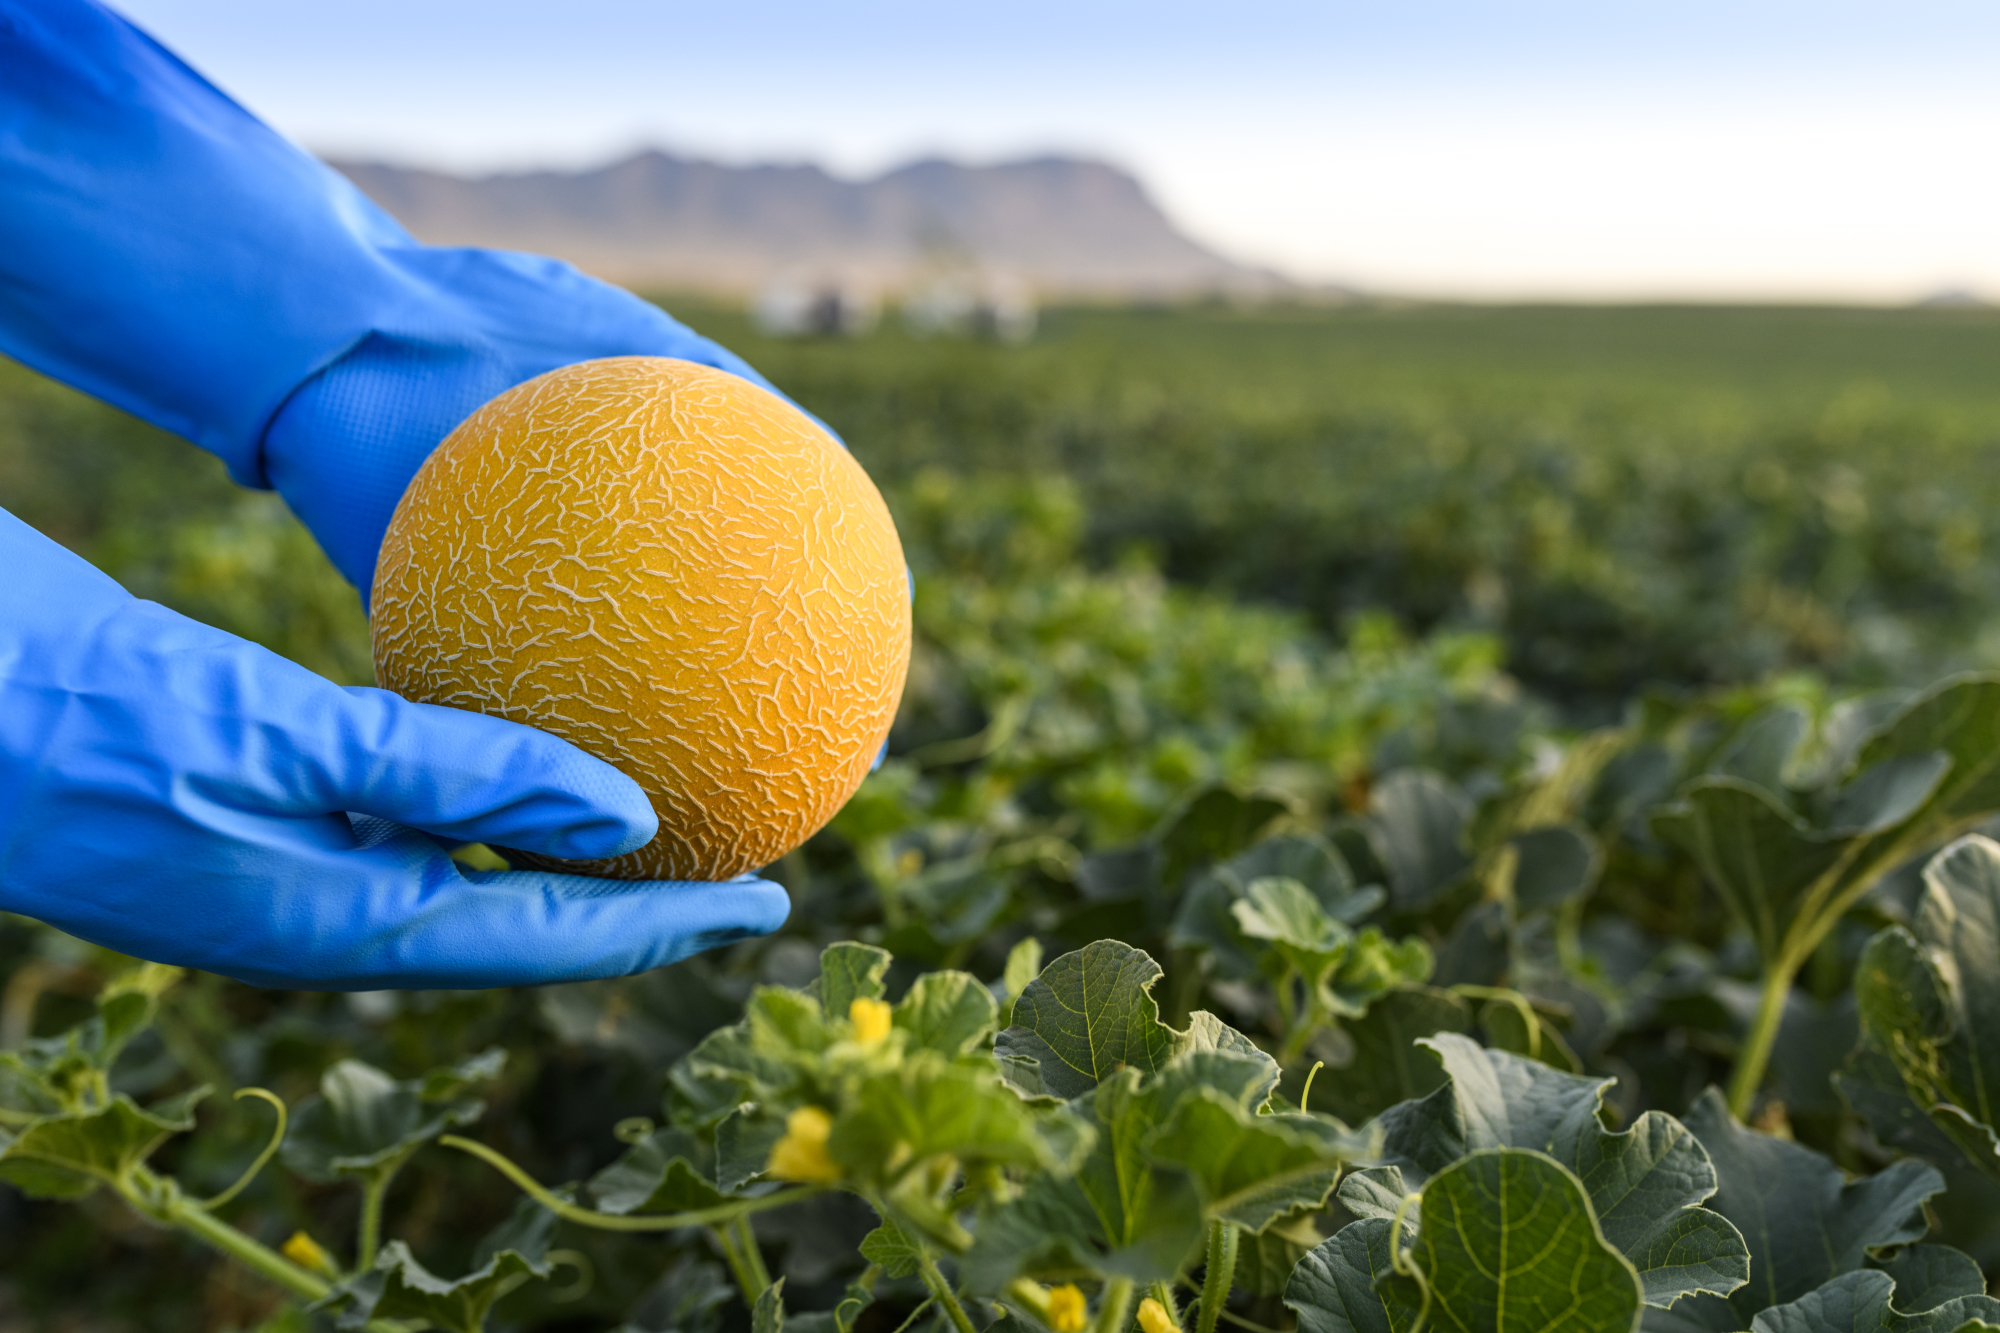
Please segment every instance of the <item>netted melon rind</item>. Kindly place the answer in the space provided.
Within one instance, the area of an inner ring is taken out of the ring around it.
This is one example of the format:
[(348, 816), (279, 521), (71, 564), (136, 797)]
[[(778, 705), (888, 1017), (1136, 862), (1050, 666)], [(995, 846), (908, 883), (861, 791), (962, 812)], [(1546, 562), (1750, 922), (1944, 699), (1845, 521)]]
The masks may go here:
[(863, 780), (893, 720), (909, 661), (910, 617), (903, 554), (883, 499), (850, 455), (793, 405), (737, 376), (679, 360), (633, 357), (592, 361), (550, 372), (500, 395), (459, 426), (420, 469), (395, 512), (379, 558), (370, 624), (378, 683), (410, 699), (479, 711), (543, 728), (612, 763), (644, 787), (660, 816), (660, 834), (644, 848), (616, 859), (572, 863), (511, 853), (515, 860), (617, 878), (719, 880), (773, 863), (825, 824)]

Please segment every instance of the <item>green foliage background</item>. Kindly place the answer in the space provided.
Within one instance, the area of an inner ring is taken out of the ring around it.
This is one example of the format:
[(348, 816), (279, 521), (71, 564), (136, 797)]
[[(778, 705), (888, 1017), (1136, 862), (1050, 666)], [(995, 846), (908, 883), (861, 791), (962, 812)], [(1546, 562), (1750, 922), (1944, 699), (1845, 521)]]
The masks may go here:
[[(1356, 1123), (1442, 1082), (1408, 1040), (1444, 1029), (1618, 1082), (1612, 1115), (1691, 1114), (1705, 1085), (1726, 1081), (1755, 1010), (1760, 961), (1689, 857), (1653, 835), (1646, 816), (1689, 779), (1746, 773), (1743, 736), (1795, 712), (1800, 746), (1754, 774), (1803, 816), (1821, 818), (1812, 765), (1837, 746), (1841, 699), (1867, 687), (1924, 685), (1951, 670), (1998, 665), (2000, 313), (1974, 310), (1263, 308), (1053, 310), (1025, 348), (882, 333), (849, 342), (769, 342), (732, 310), (669, 302), (835, 426), (889, 493), (917, 577), (918, 650), (890, 761), (825, 834), (776, 869), (796, 902), (785, 933), (636, 981), (515, 992), (330, 996), (259, 992), (207, 976), (181, 983), (116, 1069), (133, 1095), (262, 1085), (297, 1103), (344, 1056), (409, 1077), (498, 1045), (510, 1053), (476, 1132), (546, 1182), (581, 1180), (619, 1156), (618, 1118), (658, 1115), (663, 1074), (713, 1028), (736, 1020), (753, 983), (806, 985), (824, 944), (863, 937), (893, 952), (892, 997), (925, 968), (955, 967), (999, 984), (1013, 944), (1032, 935), (1055, 954), (1109, 935), (1150, 950), (1167, 969), (1154, 997), (1173, 1026), (1210, 1007), (1278, 1053), (1294, 1104), (1314, 1057), (1331, 1063), (1310, 1103)], [(0, 365), (0, 503), (152, 598), (270, 646), (342, 682), (368, 682), (365, 627), (355, 599), (274, 497), (236, 491), (208, 456), (11, 365)], [(271, 1289), (99, 1196), (78, 1205), (32, 1202), (0, 1188), (0, 1315), (45, 1328), (249, 1329), (272, 1312)], [(1833, 1083), (1837, 1069), (1899, 1093), (1892, 1035), (1861, 1037), (1852, 978), (1878, 928), (1919, 922), (1913, 865), (1836, 917), (1790, 991), (1767, 1092), (1779, 1126), (1853, 1173), (1875, 1171), (1922, 1136), (1899, 1138)], [(1348, 945), (1338, 919), (1287, 927), (1243, 844), (1274, 832), (1337, 848), (1363, 920), (1430, 946), (1435, 972), (1304, 975)], [(390, 1231), (440, 1273), (468, 1268), (478, 1234), (510, 1217), (516, 1192), (478, 1162), (432, 1147), (390, 1190)], [(608, 1237), (566, 1227), (561, 1243), (590, 1255), (589, 1291), (563, 1302), (536, 1283), (499, 1305), (495, 1327), (602, 1329), (633, 1319), (669, 1261), (712, 1262), (700, 1240)], [(119, 961), (19, 920), (0, 927), (0, 1048), (75, 1023)], [(760, 1216), (757, 1232), (796, 1309), (831, 1309), (854, 1272), (867, 1209), (831, 1201)], [(273, 1245), (302, 1227), (330, 1245), (354, 1223), (353, 1191), (271, 1172), (250, 1188), (231, 1219)], [(263, 1142), (268, 1110), (219, 1098), (160, 1160), (202, 1192), (225, 1187)], [(1589, 884), (1536, 905), (1519, 837), (1561, 826), (1593, 850)], [(1933, 1238), (2000, 1260), (2000, 1193), (1955, 1176)], [(1237, 1270), (1270, 1269), (1243, 1310), (1282, 1323), (1283, 1245), (1260, 1238)], [(749, 1310), (719, 1297), (659, 1328), (749, 1327)], [(1416, 811), (1448, 812), (1442, 841), (1397, 842)], [(1349, 1209), (1286, 1222), (1332, 1235)], [(867, 1320), (909, 1312), (886, 1295)]]

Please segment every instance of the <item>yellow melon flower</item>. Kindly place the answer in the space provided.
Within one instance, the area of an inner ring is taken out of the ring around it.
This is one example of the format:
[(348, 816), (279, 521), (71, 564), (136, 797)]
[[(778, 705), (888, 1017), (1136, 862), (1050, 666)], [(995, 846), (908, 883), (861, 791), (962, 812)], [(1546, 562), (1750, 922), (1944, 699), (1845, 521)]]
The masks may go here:
[(1163, 1305), (1156, 1299), (1149, 1297), (1141, 1302), (1138, 1312), (1138, 1321), (1144, 1333), (1180, 1333), (1179, 1326), (1171, 1317)]
[(841, 1170), (828, 1154), (826, 1146), (830, 1135), (832, 1120), (828, 1113), (820, 1108), (808, 1106), (793, 1110), (787, 1118), (785, 1135), (773, 1146), (767, 1166), (768, 1173), (777, 1178), (805, 1183), (830, 1184), (840, 1180)]
[(850, 1003), (848, 1016), (857, 1041), (864, 1045), (875, 1045), (886, 1039), (892, 1027), (892, 1010), (889, 1004), (880, 1000), (865, 998), (856, 998)]
[(304, 1231), (299, 1229), (282, 1246), (281, 1253), (293, 1263), (310, 1271), (331, 1277), (338, 1275), (338, 1268), (330, 1254)]
[(1087, 1308), (1084, 1295), (1075, 1284), (1064, 1284), (1049, 1290), (1047, 1322), (1053, 1333), (1082, 1333), (1087, 1321)]

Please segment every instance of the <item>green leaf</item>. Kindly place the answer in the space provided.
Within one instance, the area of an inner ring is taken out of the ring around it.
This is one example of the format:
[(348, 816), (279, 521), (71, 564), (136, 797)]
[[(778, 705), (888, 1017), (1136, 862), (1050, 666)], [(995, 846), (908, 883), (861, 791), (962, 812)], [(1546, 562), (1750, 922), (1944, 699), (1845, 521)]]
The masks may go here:
[(1445, 1084), (1446, 1076), (1437, 1059), (1416, 1046), (1416, 1040), (1442, 1032), (1471, 1032), (1475, 1023), (1472, 1005), (1460, 998), (1433, 988), (1392, 989), (1372, 1004), (1364, 1017), (1342, 1025), (1353, 1046), (1353, 1056), (1343, 1065), (1322, 1070), (1311, 1085), (1312, 1109), (1323, 1110), (1349, 1123), (1364, 1122), (1400, 1102), (1429, 1094)]
[(1476, 1333), (1571, 1329), (1607, 1333), (1637, 1329), (1643, 1307), (1643, 1287), (1632, 1265), (1600, 1232), (1583, 1183), (1562, 1164), (1539, 1152), (1502, 1147), (1473, 1153), (1434, 1176), (1424, 1189), (1422, 1213), (1408, 1260), (1425, 1282), (1392, 1271), (1390, 1250), (1392, 1222), (1374, 1218), (1354, 1223), (1302, 1261), (1285, 1293), (1285, 1303), (1298, 1312), (1302, 1333), (1356, 1333), (1412, 1329), (1415, 1312), (1428, 1304), (1430, 1326)]
[(654, 1284), (615, 1333), (717, 1333), (721, 1326), (720, 1309), (736, 1297), (736, 1287), (726, 1279), (720, 1266), (712, 1261), (685, 1254)]
[(1375, 1140), (1326, 1117), (1297, 1113), (1258, 1115), (1245, 1109), (1240, 1099), (1203, 1087), (1182, 1102), (1166, 1125), (1147, 1140), (1145, 1147), (1152, 1158), (1188, 1169), (1199, 1187), (1207, 1219), (1226, 1219), (1254, 1233), (1301, 1210), (1320, 1208), (1337, 1183), (1343, 1164), (1368, 1155)]
[(1253, 881), (1231, 908), (1240, 932), (1246, 939), (1266, 942), (1281, 962), (1273, 970), (1292, 969), (1310, 989), (1322, 1016), (1360, 1017), (1373, 1001), (1394, 987), (1421, 982), (1429, 975), (1433, 962), (1429, 947), (1418, 937), (1394, 944), (1372, 927), (1357, 937), (1346, 926), (1334, 920), (1301, 882), (1288, 878), (1267, 877)]
[(159, 996), (184, 974), (180, 968), (143, 962), (116, 975), (99, 991), (92, 1016), (57, 1036), (29, 1040), (20, 1051), (0, 1052), (0, 1101), (7, 1109), (34, 1114), (68, 1113), (85, 1114), (101, 1110), (103, 1078), (132, 1039), (153, 1021)]
[(836, 1333), (850, 1333), (863, 1312), (875, 1301), (873, 1287), (856, 1282), (848, 1286), (843, 1298), (832, 1313), (832, 1320)]
[(780, 1277), (758, 1295), (752, 1310), (752, 1333), (782, 1333), (785, 1320), (785, 1313), (782, 1294), (785, 1279)]
[[(1794, 1302), (1832, 1278), (1862, 1270), (1871, 1252), (1921, 1239), (1929, 1227), (1923, 1211), (1925, 1201), (1944, 1190), (1944, 1180), (1933, 1167), (1911, 1160), (1898, 1161), (1873, 1176), (1849, 1182), (1831, 1160), (1798, 1144), (1746, 1129), (1731, 1117), (1719, 1092), (1711, 1088), (1699, 1098), (1685, 1120), (1714, 1163), (1719, 1188), (1708, 1206), (1733, 1222), (1750, 1244), (1750, 1280), (1727, 1298), (1738, 1329), (1765, 1309)], [(1721, 1312), (1711, 1310), (1707, 1327), (1715, 1327)], [(1706, 1307), (1714, 1298), (1699, 1297)]]
[(1896, 1284), (1895, 1304), (1900, 1308), (1912, 1311), (1925, 1311), (1960, 1297), (1986, 1294), (1985, 1277), (1977, 1262), (1960, 1250), (1937, 1244), (1912, 1244), (1895, 1250), (1878, 1265)]
[(1413, 1224), (1418, 1215), (1418, 1202), (1410, 1198), (1413, 1192), (1406, 1183), (1399, 1166), (1368, 1166), (1348, 1173), (1340, 1182), (1337, 1195), (1342, 1206), (1356, 1218), (1391, 1220), (1400, 1212)]
[(1950, 759), (1949, 769), (1925, 801), (1920, 819), (1955, 826), (2000, 806), (2000, 677), (1969, 675), (1947, 681), (1915, 699), (1862, 746), (1856, 764), (1862, 771), (1884, 761), (1941, 753)]
[(1855, 985), (1866, 1041), (1892, 1061), (1909, 1095), (1974, 1166), (2000, 1182), (2000, 1058), (1988, 1037), (2000, 1026), (2000, 844), (1975, 836), (1962, 839), (1932, 859), (1923, 872), (1926, 887), (1912, 932), (1891, 927), (1868, 944), (1856, 972)]
[(949, 1057), (961, 1056), (984, 1044), (996, 1029), (999, 1008), (991, 992), (973, 976), (959, 971), (938, 971), (919, 976), (893, 1011), (893, 1026), (909, 1033), (912, 1046), (937, 1051)]
[(831, 1018), (846, 1018), (853, 1000), (860, 998), (880, 1000), (884, 993), (884, 979), (893, 960), (889, 952), (878, 947), (851, 942), (829, 945), (820, 955), (821, 973), (806, 992), (821, 1002), (823, 1014)]
[(498, 1073), (500, 1062), (491, 1051), (460, 1066), (432, 1072), (419, 1079), (397, 1081), (375, 1067), (353, 1059), (338, 1061), (322, 1076), (319, 1093), (303, 1100), (293, 1112), (281, 1155), (290, 1168), (311, 1180), (328, 1181), (394, 1170), (412, 1151), (457, 1126), (468, 1124), (483, 1114), (484, 1102), (456, 1096), (464, 1087)]
[(617, 1215), (636, 1213), (674, 1213), (704, 1210), (721, 1205), (728, 1197), (718, 1190), (696, 1163), (709, 1156), (698, 1141), (680, 1129), (663, 1128), (632, 1146), (617, 1160), (597, 1173), (587, 1185), (597, 1211)]
[(436, 1103), (456, 1100), (474, 1085), (489, 1082), (498, 1077), (504, 1067), (507, 1056), (505, 1049), (495, 1046), (457, 1065), (435, 1068), (425, 1073), (419, 1081), (418, 1097), (425, 1103)]
[(1478, 1025), (1491, 1047), (1535, 1060), (1565, 1073), (1581, 1074), (1584, 1066), (1562, 1036), (1523, 996), (1520, 1005), (1501, 998), (1485, 1000), (1478, 1012)]
[(1018, 1096), (1028, 1100), (1054, 1104), (1061, 1100), (1049, 1092), (1044, 1081), (1040, 1061), (1030, 1057), (1007, 1055), (996, 1055), (996, 1069), (1003, 1083)]
[(1083, 1094), (1126, 1067), (1149, 1073), (1161, 1067), (1184, 1047), (1185, 1037), (1159, 1021), (1158, 1007), (1149, 992), (1163, 972), (1147, 953), (1114, 940), (1102, 940), (1056, 959), (1017, 998), (1013, 1024), (995, 1040), (996, 1057), (1036, 1059), (1047, 1092), (1066, 1100)]
[[(1171, 1062), (1163, 1077), (1183, 1068), (1202, 1071), (1201, 1076), (1209, 1080), (1208, 1086), (1229, 1087), (1241, 1104), (1251, 1109), (1258, 1109), (1268, 1100), (1280, 1080), (1281, 1072), (1278, 1062), (1246, 1036), (1207, 1011), (1196, 1011), (1191, 1015), (1184, 1052)], [(1246, 1063), (1227, 1066), (1243, 1075), (1241, 1086), (1212, 1062), (1201, 1062), (1196, 1057), (1203, 1053), (1226, 1055)]]
[[(1074, 1185), (1087, 1200), (1098, 1224), (1091, 1241), (1113, 1251), (1164, 1252), (1171, 1241), (1191, 1236), (1198, 1241), (1202, 1228), (1199, 1206), (1191, 1208), (1183, 1226), (1162, 1227), (1155, 1200), (1181, 1196), (1194, 1182), (1191, 1174), (1152, 1152), (1155, 1137), (1192, 1098), (1213, 1098), (1247, 1114), (1269, 1094), (1273, 1062), (1259, 1051), (1254, 1057), (1222, 1048), (1228, 1043), (1216, 1039), (1216, 1050), (1187, 1049), (1150, 1079), (1129, 1068), (1075, 1104), (1086, 1113), (1096, 1134), (1092, 1149), (1076, 1170)], [(1203, 1033), (1210, 1038), (1230, 1030), (1218, 1023)], [(1170, 1276), (1153, 1271), (1148, 1278)]]
[(1785, 778), (1792, 757), (1811, 726), (1810, 714), (1799, 704), (1786, 702), (1774, 705), (1752, 716), (1720, 750), (1711, 766), (1711, 771), (1719, 775), (1738, 778), (1771, 792), (1785, 790)]
[(756, 1106), (748, 1106), (732, 1112), (716, 1125), (716, 1177), (719, 1187), (726, 1192), (736, 1191), (766, 1170), (774, 1147), (786, 1132), (785, 1117)]
[[(1203, 1200), (1192, 1174), (1148, 1151), (1154, 1137), (1191, 1098), (1213, 1098), (1247, 1114), (1267, 1097), (1275, 1081), (1275, 1065), (1266, 1054), (1235, 1049), (1248, 1041), (1208, 1015), (1198, 1015), (1188, 1034), (1188, 1048), (1150, 1078), (1128, 1066), (1071, 1103), (1092, 1131), (1087, 1153), (1067, 1178), (1046, 1173), (1029, 1178), (1020, 1197), (982, 1219), (973, 1251), (966, 1258), (967, 1272), (978, 1290), (994, 1290), (1021, 1272), (1055, 1276), (1080, 1270), (1150, 1281), (1172, 1278), (1204, 1235)], [(1329, 1122), (1315, 1120), (1315, 1131)]]
[(1549, 826), (1518, 834), (1510, 841), (1518, 856), (1511, 888), (1516, 909), (1523, 914), (1554, 909), (1567, 902), (1579, 900), (1590, 892), (1602, 867), (1602, 856), (1593, 838), (1585, 831), (1567, 826)]
[(1439, 986), (1499, 987), (1515, 968), (1515, 913), (1510, 902), (1496, 898), (1477, 902), (1460, 912), (1439, 949), (1434, 980)]
[[(1988, 815), (2000, 800), (2000, 677), (1966, 677), (1947, 683), (1909, 705), (1860, 748), (1853, 775), (1841, 789), (1818, 794), (1813, 803), (1825, 816), (1817, 828), (1794, 813), (1767, 783), (1736, 777), (1704, 778), (1653, 818), (1656, 835), (1688, 852), (1754, 939), (1767, 964), (1812, 943), (1861, 888), (1895, 859)], [(1738, 768), (1769, 778), (1759, 765)]]
[(556, 1218), (531, 1200), (522, 1199), (507, 1222), (482, 1241), (473, 1254), (474, 1271), (454, 1280), (439, 1279), (418, 1262), (402, 1240), (384, 1244), (373, 1269), (350, 1280), (327, 1299), (352, 1298), (341, 1310), (337, 1322), (342, 1329), (361, 1329), (373, 1320), (411, 1320), (460, 1333), (482, 1333), (492, 1305), (528, 1277), (546, 1278), (552, 1270), (546, 1257)]
[(1011, 1024), (1015, 1002), (1025, 989), (1042, 971), (1043, 947), (1037, 938), (1030, 936), (1017, 942), (1009, 951), (1003, 970), (1002, 982), (1008, 997), (997, 1019), (997, 1025), (1002, 1027)]
[(1434, 1178), (1424, 1189), (1425, 1210), (1411, 1258), (1429, 1280), (1431, 1304), (1443, 1323), (1451, 1320), (1466, 1328), (1557, 1328), (1567, 1324), (1602, 1332), (1636, 1328), (1644, 1295), (1639, 1275), (1598, 1230), (1583, 1183), (1562, 1165), (1537, 1153), (1497, 1148), (1472, 1155)]
[(1177, 949), (1204, 949), (1210, 956), (1210, 966), (1221, 976), (1234, 979), (1251, 979), (1257, 975), (1256, 958), (1261, 948), (1245, 938), (1233, 912), (1243, 890), (1214, 868), (1191, 878), (1179, 900), (1168, 934), (1168, 946)]
[(1962, 1295), (1927, 1309), (1906, 1305), (1898, 1299), (1898, 1285), (1888, 1272), (1858, 1271), (1838, 1276), (1794, 1302), (1762, 1311), (1752, 1323), (1752, 1333), (1957, 1333), (1970, 1322), (2000, 1317), (2000, 1303), (1982, 1294)]
[(1438, 1056), (1449, 1083), (1424, 1099), (1395, 1106), (1378, 1119), (1384, 1134), (1383, 1163), (1398, 1167), (1411, 1188), (1471, 1154), (1501, 1147), (1543, 1152), (1587, 1183), (1594, 1219), (1604, 1238), (1639, 1272), (1647, 1304), (1664, 1308), (1697, 1291), (1725, 1295), (1741, 1286), (1749, 1275), (1749, 1251), (1735, 1226), (1701, 1204), (1717, 1191), (1717, 1173), (1701, 1143), (1683, 1125), (1661, 1112), (1646, 1112), (1622, 1133), (1606, 1131), (1598, 1117), (1604, 1092), (1615, 1080), (1577, 1077), (1510, 1053), (1486, 1049), (1457, 1034), (1441, 1034), (1422, 1043)]
[(1068, 1125), (1050, 1132), (1044, 1123), (1065, 1114), (1039, 1112), (1002, 1086), (991, 1071), (952, 1062), (935, 1052), (916, 1052), (893, 1069), (870, 1075), (856, 1090), (848, 1107), (836, 1118), (828, 1145), (829, 1154), (857, 1177), (887, 1184), (938, 1156), (950, 1156), (967, 1165), (984, 1162), (1044, 1171), (1070, 1166), (1070, 1158), (1088, 1148), (1087, 1137), (1070, 1133)]
[(1373, 1218), (1350, 1224), (1301, 1258), (1283, 1289), (1284, 1303), (1296, 1313), (1299, 1333), (1416, 1333), (1423, 1311), (1421, 1289), (1394, 1269), (1391, 1220)]
[(1250, 884), (1265, 878), (1292, 879), (1305, 887), (1331, 918), (1347, 924), (1361, 919), (1384, 903), (1387, 894), (1378, 886), (1357, 890), (1345, 861), (1323, 838), (1283, 835), (1266, 838), (1192, 879), (1184, 890), (1168, 941), (1175, 947), (1199, 947), (1209, 950), (1217, 967), (1226, 976), (1246, 978), (1255, 975), (1254, 954), (1259, 950), (1244, 936), (1232, 911)]
[(1299, 882), (1290, 878), (1266, 877), (1250, 882), (1243, 897), (1231, 909), (1240, 930), (1248, 938), (1269, 942), (1309, 984), (1316, 984), (1342, 959), (1352, 938), (1351, 932), (1328, 915), (1319, 901)]
[[(1956, 1143), (1911, 1096), (1896, 1063), (1865, 1036), (1833, 1079), (1842, 1100), (1865, 1121), (1882, 1144), (1936, 1163), (1956, 1164), (1962, 1156)], [(1864, 949), (1862, 967), (1867, 966), (1867, 954)], [(1857, 981), (1863, 973), (1857, 968)]]
[[(817, 1058), (838, 1038), (829, 1021), (830, 1014), (815, 997), (803, 992), (775, 986), (761, 986), (752, 991), (744, 1015), (752, 1048), (758, 1055), (774, 1061), (786, 1072), (781, 1083), (789, 1081), (801, 1060), (817, 1065)], [(846, 1018), (844, 1010), (837, 1017)]]
[(169, 1138), (193, 1127), (192, 1107), (208, 1090), (204, 1087), (149, 1110), (141, 1109), (125, 1094), (117, 1094), (107, 1106), (91, 1111), (47, 1116), (12, 1132), (0, 1128), (0, 1177), (34, 1198), (76, 1198), (88, 1194), (100, 1184), (115, 1184), (126, 1179), (133, 1169)]
[(1158, 892), (1164, 856), (1156, 842), (1146, 841), (1135, 845), (1085, 854), (1076, 861), (1072, 873), (1077, 888), (1085, 899), (1094, 902), (1128, 902)]
[(758, 1044), (746, 1019), (708, 1034), (688, 1055), (669, 1070), (669, 1118), (690, 1128), (710, 1129), (744, 1103), (767, 1100), (796, 1083), (799, 1073), (788, 1049)]
[(1434, 959), (1428, 944), (1416, 935), (1395, 942), (1373, 927), (1359, 933), (1334, 970), (1321, 984), (1322, 1001), (1330, 1012), (1344, 1018), (1359, 1018), (1379, 999), (1393, 991), (1421, 985), (1433, 972)]
[(1325, 1240), (1310, 1216), (1281, 1219), (1271, 1224), (1262, 1231), (1241, 1235), (1233, 1284), (1235, 1289), (1256, 1297), (1282, 1296), (1290, 1276), (1302, 1259)]
[(1079, 1273), (1123, 1276), (1139, 1281), (1170, 1280), (1187, 1262), (1205, 1235), (1199, 1196), (1189, 1173), (1148, 1161), (1139, 1145), (1157, 1122), (1143, 1116), (1127, 1120), (1123, 1114), (1140, 1098), (1137, 1072), (1129, 1071), (1101, 1086), (1082, 1106), (1094, 1131), (1091, 1152), (1072, 1177), (1040, 1172), (1028, 1178), (1019, 1196), (982, 1217), (973, 1248), (962, 1258), (961, 1269), (971, 1290), (991, 1293), (1019, 1274), (1066, 1280)]
[(884, 1221), (864, 1237), (859, 1247), (862, 1257), (881, 1268), (886, 1276), (892, 1279), (906, 1278), (917, 1273), (923, 1252), (892, 1222)]
[(1240, 892), (1256, 880), (1269, 877), (1293, 879), (1306, 887), (1332, 917), (1347, 923), (1357, 922), (1384, 903), (1387, 893), (1377, 886), (1357, 890), (1350, 868), (1332, 845), (1320, 837), (1288, 834), (1265, 838), (1216, 866), (1216, 872)]
[(1399, 912), (1415, 912), (1431, 906), (1471, 865), (1461, 840), (1472, 813), (1472, 803), (1439, 774), (1408, 767), (1389, 774), (1372, 791), (1370, 805), (1370, 839), (1388, 872), (1394, 907)]
[(1829, 807), (1827, 821), (1829, 830), (1849, 837), (1871, 836), (1901, 825), (1936, 792), (1951, 765), (1950, 757), (1940, 751), (1886, 758), (1863, 770), (1843, 789), (1836, 793)]
[(97, 998), (98, 1023), (85, 1047), (99, 1069), (109, 1069), (132, 1038), (151, 1023), (156, 1013), (158, 998), (184, 975), (183, 969), (159, 963), (143, 962), (111, 978)]
[(1168, 819), (1156, 840), (1163, 857), (1164, 884), (1170, 894), (1177, 891), (1186, 873), (1194, 867), (1228, 858), (1252, 843), (1274, 821), (1290, 811), (1285, 803), (1267, 796), (1242, 794), (1217, 786), (1198, 793)]
[(1844, 839), (1818, 834), (1764, 789), (1733, 778), (1703, 780), (1684, 792), (1680, 801), (1652, 817), (1655, 835), (1689, 853), (1739, 922), (1749, 930), (1766, 962), (1776, 958), (1810, 887), (1841, 861)]

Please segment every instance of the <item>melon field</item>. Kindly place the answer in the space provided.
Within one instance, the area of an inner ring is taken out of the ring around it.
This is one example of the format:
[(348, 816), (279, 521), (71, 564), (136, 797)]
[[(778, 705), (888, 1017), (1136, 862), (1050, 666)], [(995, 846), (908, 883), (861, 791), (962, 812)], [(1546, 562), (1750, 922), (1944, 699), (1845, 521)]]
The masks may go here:
[[(775, 343), (728, 309), (669, 301), (841, 433), (884, 490), (915, 574), (915, 652), (888, 759), (825, 830), (770, 870), (794, 900), (784, 931), (624, 981), (489, 992), (284, 993), (116, 957), (23, 919), (0, 917), (0, 1331), (517, 1330), (545, 1333), (1449, 1333), (1967, 1333), (2000, 1321), (2000, 878), (2000, 681), (2000, 311), (1452, 308), (1053, 310), (1025, 347), (905, 336)], [(359, 604), (274, 497), (235, 491), (208, 457), (13, 366), (0, 364), (0, 503), (147, 595), (352, 684), (371, 680)]]

